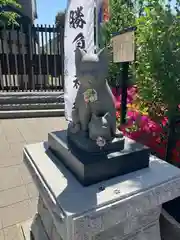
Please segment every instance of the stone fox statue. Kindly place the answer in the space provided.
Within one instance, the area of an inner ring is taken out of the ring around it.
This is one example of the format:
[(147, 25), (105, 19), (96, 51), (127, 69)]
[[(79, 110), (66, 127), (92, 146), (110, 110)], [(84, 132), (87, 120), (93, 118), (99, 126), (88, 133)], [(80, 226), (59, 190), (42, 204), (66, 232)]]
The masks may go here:
[[(105, 49), (101, 50), (98, 54), (89, 54), (82, 50), (77, 47), (75, 54), (76, 76), (80, 83), (80, 87), (79, 87), (72, 112), (72, 117), (71, 132), (75, 133), (81, 131), (90, 133), (92, 125), (94, 128), (93, 119), (97, 121), (97, 118), (92, 118), (92, 116), (102, 117), (106, 115), (108, 117), (106, 119), (109, 125), (109, 129), (106, 125), (107, 131), (111, 130), (112, 137), (116, 136), (116, 114), (115, 103), (114, 98), (111, 91), (106, 79), (108, 72), (108, 60), (107, 53)], [(102, 132), (102, 125), (99, 134), (103, 133)], [(97, 136), (98, 134), (98, 125), (97, 127)], [(104, 137), (109, 134), (106, 133), (105, 136), (100, 137)]]
[(99, 137), (103, 136), (104, 139), (110, 141), (112, 138), (112, 134), (110, 122), (109, 123), (110, 118), (109, 113), (107, 113), (103, 116), (99, 116), (92, 114), (92, 116), (91, 120), (89, 124), (89, 135), (90, 139), (95, 140), (95, 142), (98, 138)]

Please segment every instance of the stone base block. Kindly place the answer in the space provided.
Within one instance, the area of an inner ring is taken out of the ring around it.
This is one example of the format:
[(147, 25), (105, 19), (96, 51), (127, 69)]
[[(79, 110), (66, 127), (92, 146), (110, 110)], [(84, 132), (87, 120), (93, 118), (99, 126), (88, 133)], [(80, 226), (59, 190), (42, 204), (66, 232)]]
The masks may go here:
[(180, 193), (180, 170), (169, 164), (154, 157), (150, 158), (150, 167), (127, 175), (117, 177), (88, 187), (84, 187), (78, 182), (67, 168), (49, 151), (47, 143), (39, 143), (26, 146), (24, 153), (24, 161), (29, 170), (38, 189), (39, 193), (38, 214), (34, 220), (31, 229), (35, 240), (160, 240), (159, 219), (162, 204), (173, 199), (178, 197)]
[[(160, 206), (147, 212), (139, 215), (131, 219), (127, 219), (116, 225), (104, 231), (102, 230), (99, 234), (95, 234), (91, 236), (92, 237), (87, 239), (98, 240), (143, 240), (141, 239), (150, 240), (160, 240), (159, 217), (161, 210)], [(51, 215), (41, 198), (39, 198), (38, 209), (38, 214), (35, 218), (32, 225), (32, 233), (35, 240), (63, 240), (59, 234)], [(80, 232), (71, 240), (85, 240), (85, 234), (83, 238), (80, 237)], [(79, 231), (83, 231), (84, 229), (79, 227)]]
[(32, 236), (34, 237), (31, 237), (35, 239), (33, 240), (50, 240), (47, 234), (43, 225), (40, 217), (39, 214), (36, 214), (36, 215), (32, 224), (31, 228)]
[[(125, 240), (136, 239), (142, 239), (149, 240), (150, 238), (139, 238), (138, 236), (142, 236), (147, 235), (154, 234), (154, 229), (156, 229), (155, 233), (157, 234), (153, 236), (156, 236), (156, 240), (160, 240), (159, 219), (161, 209), (159, 206), (158, 208), (150, 210), (150, 211), (144, 213), (130, 219), (125, 220), (111, 228), (96, 235), (91, 239), (96, 240), (107, 240), (116, 239), (120, 240), (127, 239)], [(155, 238), (151, 238), (152, 239), (154, 240)]]
[(67, 135), (67, 131), (63, 130), (64, 131), (55, 132), (48, 134), (48, 143), (51, 150), (54, 154), (58, 157), (59, 161), (63, 162), (81, 183), (82, 185), (87, 186), (94, 184), (101, 181), (107, 180), (111, 178), (129, 173), (145, 168), (149, 167), (150, 149), (130, 139), (125, 137), (123, 141), (124, 149), (120, 147), (111, 153), (102, 152), (101, 154), (94, 154), (89, 152), (85, 152), (79, 149), (74, 149), (69, 142)]
[(179, 240), (180, 238), (180, 224), (171, 216), (164, 210), (162, 210), (162, 212), (160, 220), (161, 234), (162, 240)]
[(61, 236), (58, 233), (52, 217), (47, 207), (43, 201), (42, 198), (39, 198), (38, 205), (38, 211), (39, 219), (41, 219), (41, 223), (43, 223), (40, 225), (43, 225), (44, 231), (45, 231), (47, 235), (50, 240), (62, 240)]
[(47, 208), (43, 202), (41, 198), (39, 198), (38, 204), (38, 208), (37, 208), (39, 216), (40, 216), (41, 220), (43, 225), (46, 230), (46, 232), (49, 238), (51, 238), (51, 236), (53, 225), (53, 220), (50, 214), (49, 213)]
[(133, 236), (129, 238), (125, 238), (124, 240), (161, 240), (159, 226), (159, 222), (154, 222), (156, 223), (151, 223), (153, 224), (147, 227), (148, 228), (140, 229), (142, 230), (138, 232)]
[(57, 133), (67, 132), (68, 137), (68, 141), (71, 148), (72, 148), (76, 151), (80, 151), (79, 150), (83, 153), (93, 155), (99, 154), (97, 155), (102, 155), (114, 152), (123, 150), (124, 148), (125, 139), (122, 133), (120, 136), (113, 139), (109, 141), (107, 141), (105, 145), (100, 148), (97, 144), (96, 141), (89, 139), (88, 134), (84, 134), (83, 130), (79, 132), (74, 134), (72, 133), (71, 132), (69, 128), (68, 127), (67, 131), (65, 130), (57, 132), (55, 133), (59, 134)]

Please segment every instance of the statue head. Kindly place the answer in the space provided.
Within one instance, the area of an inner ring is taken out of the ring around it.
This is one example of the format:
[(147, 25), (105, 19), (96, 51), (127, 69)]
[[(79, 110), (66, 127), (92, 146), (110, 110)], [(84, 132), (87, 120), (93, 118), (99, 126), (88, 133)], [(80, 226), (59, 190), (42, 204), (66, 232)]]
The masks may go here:
[(86, 88), (95, 88), (104, 84), (105, 84), (107, 75), (108, 73), (108, 64), (106, 48), (99, 51), (99, 53), (95, 54), (91, 54), (87, 53), (79, 48), (77, 48), (75, 54), (75, 55), (76, 75), (81, 85)]

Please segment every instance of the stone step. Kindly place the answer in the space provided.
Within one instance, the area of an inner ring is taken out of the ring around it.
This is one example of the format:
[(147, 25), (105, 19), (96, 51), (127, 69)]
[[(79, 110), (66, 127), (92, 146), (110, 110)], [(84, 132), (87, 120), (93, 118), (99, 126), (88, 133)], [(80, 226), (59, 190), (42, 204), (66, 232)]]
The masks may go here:
[(64, 116), (64, 109), (45, 109), (41, 110), (18, 110), (4, 111), (0, 111), (0, 119), (5, 119), (22, 118), (28, 118), (45, 117), (59, 117)]
[(34, 103), (30, 104), (1, 104), (0, 107), (0, 111), (4, 111), (11, 110), (9, 111), (16, 110), (35, 110), (52, 109), (64, 109), (64, 103)]
[(64, 92), (62, 91), (32, 91), (30, 92), (31, 91), (22, 92), (24, 91), (20, 92), (21, 91), (15, 92), (3, 92), (5, 91), (1, 92), (0, 90), (0, 97), (16, 97), (14, 96), (19, 97), (34, 96), (59, 96), (64, 94)]
[(0, 95), (0, 105), (5, 104), (25, 104), (42, 103), (64, 103), (64, 93), (62, 92), (21, 92), (8, 93), (1, 92)]
[(17, 97), (11, 96), (13, 97), (4, 97), (0, 96), (0, 104), (25, 104), (42, 103), (63, 103), (64, 101), (64, 100), (63, 96), (50, 96), (46, 95), (48, 96), (29, 96)]

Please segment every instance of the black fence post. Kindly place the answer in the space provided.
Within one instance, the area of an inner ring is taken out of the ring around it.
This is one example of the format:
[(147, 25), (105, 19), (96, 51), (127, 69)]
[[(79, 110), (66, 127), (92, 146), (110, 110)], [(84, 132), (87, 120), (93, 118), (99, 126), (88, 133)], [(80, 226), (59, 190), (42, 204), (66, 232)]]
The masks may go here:
[[(25, 18), (23, 22), (19, 27), (10, 28), (12, 27), (6, 26), (0, 28), (0, 64), (0, 71), (2, 76), (0, 84), (0, 88), (6, 91), (12, 90), (13, 91), (17, 91), (21, 90), (24, 91), (31, 90), (29, 91), (40, 90), (62, 90), (64, 86), (64, 28), (62, 27), (58, 29), (53, 26), (35, 26)], [(49, 78), (52, 78), (50, 83)], [(50, 37), (48, 38), (48, 32)]]
[(166, 154), (165, 159), (167, 162), (172, 164), (172, 158), (171, 160), (172, 153), (172, 149), (174, 145), (175, 129), (175, 118), (174, 120), (173, 118), (169, 120), (168, 133), (168, 140), (166, 150)]
[(64, 91), (64, 29), (65, 31), (64, 27), (61, 27), (60, 36), (60, 47), (61, 61), (61, 73), (62, 87)]
[(32, 25), (29, 23), (25, 25), (25, 22), (24, 24), (24, 28), (26, 43), (27, 55), (26, 68), (28, 76), (28, 83), (27, 85), (29, 90), (31, 91), (32, 89), (35, 90), (34, 82), (33, 65), (33, 61), (32, 44)]
[(125, 124), (126, 122), (127, 106), (127, 94), (128, 78), (129, 66), (129, 62), (123, 62), (122, 65), (122, 88), (121, 88), (122, 90), (121, 97), (122, 95), (121, 100), (121, 124)]
[(175, 116), (169, 120), (168, 136), (168, 140), (167, 144), (165, 160), (169, 163), (174, 164), (179, 167), (180, 165), (177, 163), (173, 162), (172, 156), (172, 152), (173, 148), (177, 147), (176, 146), (176, 142), (180, 139), (179, 136), (179, 132), (177, 128), (180, 123), (180, 117), (176, 116)]
[(31, 90), (35, 90), (34, 72), (33, 56), (33, 51), (32, 36), (32, 26), (33, 25), (29, 24), (28, 33), (29, 31), (29, 49), (28, 47), (29, 53), (28, 51), (29, 57), (29, 76), (30, 88)]

